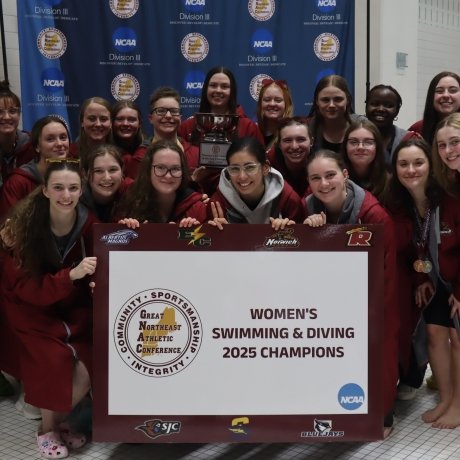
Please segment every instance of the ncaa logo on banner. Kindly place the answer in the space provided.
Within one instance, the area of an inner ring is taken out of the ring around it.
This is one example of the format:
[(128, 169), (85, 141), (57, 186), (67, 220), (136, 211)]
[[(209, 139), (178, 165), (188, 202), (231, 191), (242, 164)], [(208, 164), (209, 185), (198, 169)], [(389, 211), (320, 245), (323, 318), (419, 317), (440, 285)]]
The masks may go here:
[(118, 354), (128, 367), (139, 374), (149, 377), (167, 377), (180, 372), (190, 365), (197, 355), (201, 345), (203, 330), (198, 312), (188, 299), (179, 293), (167, 289), (153, 288), (135, 294), (122, 305), (116, 317), (113, 327), (113, 337)]
[(139, 8), (139, 0), (110, 0), (109, 4), (110, 8), (114, 15), (118, 17), (123, 19), (132, 17), (136, 14)]
[(354, 383), (350, 383), (341, 387), (338, 394), (338, 402), (344, 409), (352, 411), (358, 409), (364, 403), (365, 399), (364, 390), (358, 385)]
[(315, 39), (314, 44), (314, 51), (316, 55), (320, 60), (325, 61), (332, 61), (338, 56), (340, 48), (340, 44), (339, 40), (337, 36), (331, 33), (322, 33)]
[(251, 45), (255, 53), (264, 55), (268, 54), (272, 51), (273, 47), (273, 37), (272, 33), (268, 30), (264, 29), (260, 29), (253, 33), (251, 40)]
[(270, 19), (273, 15), (275, 11), (275, 0), (250, 0), (248, 3), (248, 9), (250, 14), (255, 20), (260, 21), (266, 21)]
[(188, 11), (193, 12), (199, 12), (204, 10), (205, 6), (205, 0), (183, 0), (185, 9)]
[(200, 96), (202, 90), (205, 77), (204, 73), (200, 71), (190, 71), (186, 73), (184, 80), (184, 88), (187, 94), (194, 96)]
[(266, 74), (258, 74), (252, 78), (249, 84), (249, 90), (250, 94), (255, 101), (258, 101), (259, 97), (259, 95), (262, 85), (262, 81), (265, 79), (271, 79), (271, 76), (270, 76)]
[(49, 59), (57, 59), (61, 57), (65, 52), (67, 47), (67, 40), (64, 34), (58, 29), (49, 27), (44, 29), (38, 34), (37, 41), (37, 47), (40, 53), (45, 57)]
[(336, 7), (336, 0), (317, 0), (317, 6), (320, 11), (326, 13), (332, 12)]
[(115, 30), (112, 36), (113, 44), (116, 50), (120, 52), (125, 53), (131, 52), (135, 50), (137, 43), (137, 37), (133, 29), (125, 27), (122, 27)]
[(118, 75), (112, 80), (111, 87), (111, 92), (113, 96), (116, 100), (128, 100), (132, 101), (136, 100), (139, 95), (140, 91), (140, 85), (137, 79), (132, 75), (124, 73)]
[(64, 75), (58, 68), (50, 67), (51, 68), (46, 68), (42, 71), (41, 76), (42, 85), (44, 89), (49, 92), (58, 92), (63, 90), (65, 81), (64, 80)]
[(206, 38), (202, 34), (198, 33), (190, 33), (184, 37), (181, 43), (181, 51), (183, 55), (188, 61), (193, 62), (199, 62), (204, 60), (207, 56), (209, 52), (209, 44)]

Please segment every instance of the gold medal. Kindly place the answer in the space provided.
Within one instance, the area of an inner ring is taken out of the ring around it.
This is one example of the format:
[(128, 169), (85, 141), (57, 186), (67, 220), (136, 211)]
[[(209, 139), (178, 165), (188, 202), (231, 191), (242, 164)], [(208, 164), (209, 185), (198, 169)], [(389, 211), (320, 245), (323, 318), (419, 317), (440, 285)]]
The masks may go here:
[(432, 263), (429, 261), (427, 260), (423, 262), (424, 266), (423, 267), (423, 273), (427, 274), (431, 272), (432, 268)]
[(424, 269), (425, 263), (423, 260), (419, 259), (417, 259), (413, 264), (413, 266), (414, 270), (418, 273), (424, 273)]

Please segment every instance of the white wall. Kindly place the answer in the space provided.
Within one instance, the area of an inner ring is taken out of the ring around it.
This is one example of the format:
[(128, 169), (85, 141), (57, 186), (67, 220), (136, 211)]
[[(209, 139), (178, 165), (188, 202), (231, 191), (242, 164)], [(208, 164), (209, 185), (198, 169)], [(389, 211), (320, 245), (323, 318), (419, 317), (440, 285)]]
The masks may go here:
[[(17, 18), (17, 9), (16, 0), (3, 0), (3, 17), (5, 29), (5, 36), (7, 60), (8, 72), (8, 77), (12, 91), (21, 96), (20, 84), (19, 53)], [(0, 79), (4, 79), (3, 59), (0, 58)]]
[(420, 0), (420, 15), (418, 29), (418, 64), (417, 73), (418, 77), (417, 100), (417, 110), (420, 119), (423, 113), (426, 97), (426, 92), (431, 79), (439, 72), (446, 70), (455, 72), (460, 75), (460, 0)]
[[(370, 89), (377, 84), (385, 84), (393, 86), (402, 95), (403, 103), (396, 125), (406, 128), (418, 118), (416, 100), (417, 80), (417, 44), (418, 0), (370, 0)], [(366, 45), (366, 0), (356, 0), (356, 33), (355, 38), (356, 44), (355, 110), (359, 113), (364, 113), (364, 105), (366, 90), (365, 43)], [(396, 67), (396, 52), (401, 52), (407, 54), (407, 67), (401, 70)]]

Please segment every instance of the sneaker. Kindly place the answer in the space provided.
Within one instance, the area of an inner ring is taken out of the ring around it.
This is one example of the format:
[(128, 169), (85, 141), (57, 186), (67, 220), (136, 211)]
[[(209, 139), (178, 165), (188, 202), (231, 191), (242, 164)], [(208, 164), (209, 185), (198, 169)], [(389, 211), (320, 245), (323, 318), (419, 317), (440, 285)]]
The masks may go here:
[(0, 372), (0, 396), (2, 397), (6, 397), (14, 395), (15, 391), (13, 387), (3, 374), (4, 373)]
[(15, 404), (15, 406), (18, 411), (23, 413), (24, 417), (30, 420), (41, 420), (41, 410), (38, 408), (24, 401), (24, 394), (21, 390), (21, 392), (18, 399)]
[(398, 386), (397, 395), (397, 399), (399, 400), (406, 401), (414, 399), (416, 395), (417, 391), (417, 389), (408, 385), (404, 384), (399, 384)]

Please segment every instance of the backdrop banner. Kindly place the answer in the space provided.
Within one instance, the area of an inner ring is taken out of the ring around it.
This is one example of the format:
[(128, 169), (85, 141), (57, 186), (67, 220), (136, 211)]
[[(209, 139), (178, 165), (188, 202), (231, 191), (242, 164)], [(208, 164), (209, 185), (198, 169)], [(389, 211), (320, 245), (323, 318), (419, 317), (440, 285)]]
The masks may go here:
[(135, 100), (143, 110), (145, 126), (149, 97), (155, 88), (165, 85), (174, 87), (180, 92), (184, 118), (193, 115), (198, 109), (203, 81), (208, 70), (217, 65), (228, 67), (234, 72), (238, 85), (238, 100), (250, 117), (254, 117), (256, 102), (262, 79), (269, 77), (286, 80), (292, 91), (297, 115), (309, 114), (315, 83), (323, 76), (334, 73), (344, 76), (353, 90), (354, 82), (354, 0), (148, 0), (17, 0), (23, 113), (23, 127), (28, 130), (39, 117), (50, 114), (58, 114), (67, 119), (75, 139), (79, 128), (78, 115), (80, 103), (88, 97), (101, 96), (112, 102), (116, 100)]
[(383, 438), (382, 364), (383, 348), (383, 226), (332, 225), (319, 229), (298, 225), (276, 232), (268, 225), (228, 225), (221, 231), (206, 224), (192, 229), (168, 224), (147, 224), (134, 231), (114, 224), (99, 224), (94, 227), (95, 254), (98, 258), (94, 296), (94, 322), (93, 439), (98, 441), (152, 443), (175, 442), (308, 442), (374, 440)]

